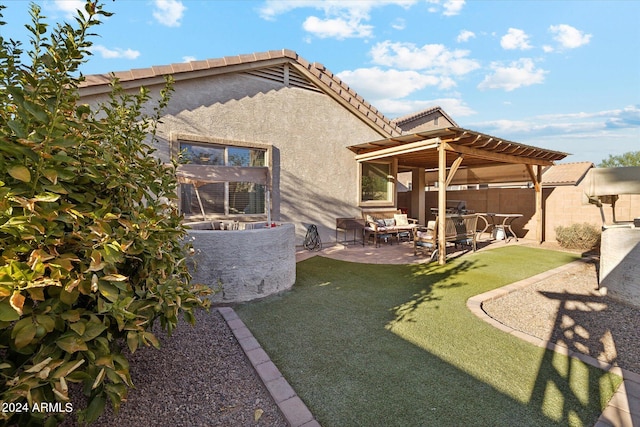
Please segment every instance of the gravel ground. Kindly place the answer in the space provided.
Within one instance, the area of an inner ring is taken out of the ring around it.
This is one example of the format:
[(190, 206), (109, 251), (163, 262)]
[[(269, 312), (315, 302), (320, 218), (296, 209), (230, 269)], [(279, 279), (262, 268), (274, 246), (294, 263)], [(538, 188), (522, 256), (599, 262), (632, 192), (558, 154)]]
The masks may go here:
[[(130, 357), (132, 378), (137, 388), (131, 390), (117, 417), (108, 406), (104, 415), (94, 424), (99, 427), (112, 426), (264, 426), (275, 427), (288, 425), (217, 310), (213, 309), (208, 313), (199, 311), (195, 328), (182, 322), (169, 340), (162, 331), (155, 331), (162, 344), (161, 350), (142, 348)], [(589, 263), (482, 305), (486, 312), (495, 319), (509, 326), (539, 338), (565, 344), (573, 349), (640, 374), (640, 354), (637, 350), (640, 343), (640, 309), (616, 301), (598, 292), (595, 264)], [(65, 422), (65, 426), (76, 425), (70, 416)]]
[(565, 345), (571, 349), (591, 356), (636, 373), (640, 373), (640, 309), (617, 301), (607, 296), (601, 295), (597, 288), (597, 278), (595, 264), (587, 263), (575, 269), (555, 275), (534, 285), (511, 293), (505, 296), (483, 304), (483, 308), (487, 314), (503, 324), (536, 337)]
[[(162, 344), (160, 349), (143, 348), (130, 355), (130, 372), (136, 388), (129, 391), (128, 400), (122, 404), (119, 414), (115, 416), (109, 406), (94, 425), (100, 427), (153, 426), (264, 426), (275, 427), (288, 425), (220, 314), (213, 307), (209, 313), (201, 311), (196, 315), (197, 321), (195, 328), (182, 321), (169, 340), (159, 328), (155, 332)], [(64, 425), (71, 426), (76, 425), (72, 419), (67, 419)], [(259, 420), (254, 420), (259, 413)]]

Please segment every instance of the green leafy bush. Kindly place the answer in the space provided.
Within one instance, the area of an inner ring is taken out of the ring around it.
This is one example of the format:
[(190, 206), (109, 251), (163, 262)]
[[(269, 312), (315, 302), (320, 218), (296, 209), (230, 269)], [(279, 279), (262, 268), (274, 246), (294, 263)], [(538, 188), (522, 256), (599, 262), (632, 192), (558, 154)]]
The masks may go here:
[(561, 246), (570, 249), (576, 249), (588, 251), (598, 247), (600, 242), (601, 230), (597, 227), (588, 223), (581, 224), (573, 224), (567, 227), (561, 226), (555, 227), (556, 239)]
[[(128, 363), (121, 351), (125, 345), (133, 352), (140, 346), (159, 345), (150, 328), (157, 319), (169, 333), (175, 328), (180, 312), (193, 323), (193, 310), (207, 305), (207, 288), (190, 284), (183, 241), (186, 232), (174, 204), (176, 196), (175, 165), (165, 165), (152, 156), (156, 124), (172, 90), (169, 80), (151, 117), (142, 112), (152, 95), (145, 88), (136, 94), (126, 94), (115, 80), (109, 102), (94, 108), (79, 104), (79, 67), (88, 55), (90, 28), (98, 24), (100, 16), (110, 16), (99, 4), (87, 1), (84, 14), (78, 14), (75, 27), (67, 23), (50, 30), (42, 21), (39, 7), (31, 4), (31, 47), (28, 53), (30, 64), (23, 65), (21, 43), (0, 38), (0, 401), (30, 408), (39, 404), (60, 402), (59, 408), (67, 408), (69, 383), (80, 383), (89, 405), (79, 412), (79, 420), (90, 422), (100, 415), (108, 398), (116, 410), (132, 385)], [(0, 412), (0, 423), (12, 425), (56, 425), (65, 413)]]

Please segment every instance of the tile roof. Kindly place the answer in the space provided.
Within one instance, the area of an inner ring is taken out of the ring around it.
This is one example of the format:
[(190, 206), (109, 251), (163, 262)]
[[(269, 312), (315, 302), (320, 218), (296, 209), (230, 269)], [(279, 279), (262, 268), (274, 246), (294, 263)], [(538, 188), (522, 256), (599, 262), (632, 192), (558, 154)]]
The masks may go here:
[(546, 187), (568, 185), (578, 185), (590, 169), (594, 167), (594, 164), (590, 162), (574, 162), (572, 163), (562, 163), (551, 166), (544, 171), (542, 177), (542, 185)]
[(391, 120), (399, 126), (402, 127), (403, 124), (407, 123), (429, 115), (439, 111), (446, 119), (450, 121), (453, 127), (458, 127), (458, 124), (439, 106), (435, 106), (418, 112), (416, 112)]
[(272, 66), (281, 63), (290, 63), (307, 78), (324, 92), (344, 105), (354, 113), (363, 117), (368, 124), (383, 136), (388, 137), (402, 135), (402, 129), (394, 122), (390, 120), (320, 63), (311, 63), (298, 55), (295, 51), (283, 49), (255, 53), (166, 65), (104, 74), (90, 75), (85, 76), (85, 80), (80, 84), (81, 95), (108, 92), (112, 76), (116, 77), (124, 87), (128, 88), (146, 84), (152, 84), (161, 82), (165, 75), (172, 75), (176, 81), (232, 72), (243, 72)]

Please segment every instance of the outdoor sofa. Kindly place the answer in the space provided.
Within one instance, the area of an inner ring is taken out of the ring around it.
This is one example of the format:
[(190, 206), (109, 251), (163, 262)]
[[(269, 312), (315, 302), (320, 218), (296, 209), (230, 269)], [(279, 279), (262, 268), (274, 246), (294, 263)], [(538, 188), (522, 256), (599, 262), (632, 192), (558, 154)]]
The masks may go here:
[(382, 240), (392, 243), (395, 238), (398, 242), (403, 238), (411, 239), (413, 235), (413, 231), (417, 226), (417, 219), (409, 218), (399, 209), (395, 210), (381, 210), (377, 211), (367, 210), (362, 210), (362, 215), (365, 222), (364, 233), (364, 241), (368, 242), (372, 239), (377, 248)]

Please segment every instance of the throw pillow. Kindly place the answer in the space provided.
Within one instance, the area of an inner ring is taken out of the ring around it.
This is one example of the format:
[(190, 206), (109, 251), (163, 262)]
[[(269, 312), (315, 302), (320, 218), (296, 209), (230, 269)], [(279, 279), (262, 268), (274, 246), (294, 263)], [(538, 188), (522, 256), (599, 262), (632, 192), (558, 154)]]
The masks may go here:
[(396, 225), (395, 223), (395, 219), (384, 219), (384, 225), (387, 227), (392, 227)]
[(406, 214), (394, 214), (395, 224), (398, 226), (408, 226), (409, 224), (408, 219)]

